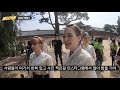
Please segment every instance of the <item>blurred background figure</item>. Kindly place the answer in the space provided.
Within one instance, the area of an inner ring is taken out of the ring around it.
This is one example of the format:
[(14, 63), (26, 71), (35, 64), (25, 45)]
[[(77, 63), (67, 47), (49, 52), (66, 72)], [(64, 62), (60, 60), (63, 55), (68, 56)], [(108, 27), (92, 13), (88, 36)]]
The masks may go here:
[(52, 48), (54, 48), (54, 40), (52, 40)]
[(55, 40), (53, 42), (54, 46), (54, 50), (56, 61), (56, 65), (58, 65), (58, 54), (60, 59), (61, 65), (63, 65), (62, 56), (62, 42), (57, 35), (56, 37), (55, 35)]
[(98, 42), (98, 38), (95, 38), (95, 40), (93, 40), (89, 43), (94, 47), (95, 50), (97, 48)]
[(110, 53), (112, 60), (112, 66), (114, 66), (114, 62), (115, 60), (114, 56), (116, 56), (117, 49), (117, 45), (116, 44), (115, 39), (113, 39), (110, 45)]
[(117, 60), (117, 64), (119, 71), (120, 74), (120, 42), (118, 42), (119, 49), (118, 50), (115, 60)]
[(21, 41), (17, 43), (16, 48), (17, 54), (23, 54), (24, 52), (25, 47), (24, 46), (22, 42), (23, 41)]
[[(26, 65), (29, 66), (30, 54), (33, 53), (32, 46), (32, 45), (29, 40), (28, 43), (26, 47), (26, 55), (27, 53)], [(29, 74), (29, 69), (28, 71), (28, 76)], [(21, 77), (23, 77), (22, 74)]]
[(45, 38), (43, 41), (43, 52), (48, 53), (48, 46), (46, 42), (45, 44)]
[(50, 48), (52, 48), (52, 41), (50, 39), (49, 44)]
[(31, 43), (29, 42), (31, 41), (28, 41), (28, 45), (26, 47), (27, 58), (29, 61), (30, 55), (32, 52), (33, 52)]
[(111, 40), (109, 36), (108, 39), (109, 45), (111, 42)]
[(95, 48), (96, 55), (96, 59), (97, 57), (96, 64), (98, 66), (102, 66), (104, 53), (103, 52), (104, 47), (102, 41), (103, 43), (103, 40), (100, 36), (98, 39), (98, 45), (97, 43), (95, 47), (96, 49)]
[(83, 40), (81, 47), (82, 45), (82, 48), (88, 52), (92, 57), (94, 61), (93, 60), (95, 66), (96, 56), (96, 55), (94, 47), (91, 45), (89, 45), (90, 39), (89, 34), (86, 32), (85, 31), (82, 35), (82, 42)]

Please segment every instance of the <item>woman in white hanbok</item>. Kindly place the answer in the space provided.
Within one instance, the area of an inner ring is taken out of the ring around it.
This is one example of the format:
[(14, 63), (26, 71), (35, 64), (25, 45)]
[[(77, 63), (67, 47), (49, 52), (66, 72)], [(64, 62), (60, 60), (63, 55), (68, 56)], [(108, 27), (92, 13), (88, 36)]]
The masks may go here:
[[(94, 64), (93, 59), (89, 53), (81, 48), (81, 29), (77, 26), (73, 24), (69, 25), (65, 28), (65, 29), (63, 37), (63, 40), (65, 44), (66, 49), (69, 49), (70, 51), (67, 55), (65, 61), (64, 59), (63, 65), (68, 66), (73, 66), (73, 65), (77, 66), (75, 65), (80, 66), (93, 66)], [(73, 71), (61, 71), (61, 77), (64, 78), (97, 78), (96, 72), (94, 71), (75, 71), (71, 70)]]
[[(30, 64), (28, 65), (33, 66), (53, 66), (52, 57), (46, 53), (44, 52), (43, 51), (43, 45), (44, 43), (42, 38), (41, 37), (37, 37), (37, 36), (33, 38), (30, 40), (30, 41), (32, 45), (32, 48), (34, 52), (30, 55)], [(30, 76), (32, 78), (54, 78), (54, 71), (50, 71), (44, 70), (46, 71), (30, 71), (29, 77)]]
[(82, 35), (82, 45), (81, 43), (82, 48), (88, 52), (92, 57), (94, 61), (93, 60), (94, 64), (95, 66), (96, 56), (96, 55), (94, 47), (91, 45), (89, 45), (90, 40), (89, 39), (89, 34), (86, 32), (85, 31)]

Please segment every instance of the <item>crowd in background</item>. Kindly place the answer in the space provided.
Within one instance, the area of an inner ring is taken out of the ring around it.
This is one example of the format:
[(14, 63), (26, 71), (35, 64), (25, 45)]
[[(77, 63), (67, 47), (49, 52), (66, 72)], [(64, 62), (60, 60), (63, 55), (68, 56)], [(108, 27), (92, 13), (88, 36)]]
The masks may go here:
[[(103, 62), (106, 61), (106, 58), (103, 51), (104, 47), (103, 45), (103, 41), (102, 37), (95, 38), (95, 40), (93, 39), (90, 40), (90, 37), (88, 33), (86, 32), (82, 32), (80, 28), (76, 25), (73, 24), (66, 26), (63, 37), (63, 42), (61, 41), (58, 35), (56, 35), (54, 40), (50, 41), (49, 44), (50, 48), (54, 48), (54, 53), (56, 62), (56, 66), (58, 66), (58, 55), (61, 63), (61, 66), (66, 65), (87, 65), (94, 66), (94, 65), (98, 66), (102, 66)], [(29, 65), (53, 65), (53, 57), (50, 56), (48, 52), (48, 46), (43, 38), (39, 37), (35, 36), (37, 37), (33, 37), (29, 42), (28, 40), (28, 44), (25, 48), (28, 59), (27, 57), (28, 62), (29, 60)], [(110, 43), (110, 54), (112, 62), (112, 66), (116, 65), (115, 64), (116, 59), (117, 61), (117, 63), (120, 67), (120, 42), (117, 38), (117, 40), (109, 38), (108, 40)], [(88, 72), (82, 71), (68, 71), (70, 72), (61, 71), (61, 77), (64, 78), (85, 78), (83, 77), (90, 78), (96, 78), (97, 76), (95, 71), (86, 71)], [(30, 76), (34, 78), (39, 78), (39, 77), (43, 78), (47, 77), (50, 78), (54, 78), (54, 71), (48, 71), (44, 72), (40, 71), (42, 72), (32, 72), (32, 74)], [(68, 48), (70, 51), (66, 57), (64, 64), (63, 62), (64, 58), (62, 58), (62, 47), (64, 41), (65, 46), (67, 50)], [(22, 54), (24, 50), (24, 48), (21, 46), (22, 47), (21, 52)], [(43, 62), (46, 60), (46, 63)], [(118, 44), (115, 43), (117, 42)]]

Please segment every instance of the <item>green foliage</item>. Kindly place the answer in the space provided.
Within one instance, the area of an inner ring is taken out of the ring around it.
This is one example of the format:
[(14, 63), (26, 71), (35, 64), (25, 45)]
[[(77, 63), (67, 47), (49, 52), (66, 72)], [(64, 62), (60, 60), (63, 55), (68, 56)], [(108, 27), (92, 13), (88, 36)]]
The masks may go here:
[(112, 31), (117, 30), (117, 25), (113, 25), (105, 24), (104, 28), (106, 32), (107, 31), (114, 32)]
[[(64, 24), (68, 24), (73, 21), (78, 20), (82, 20), (80, 19), (87, 20), (89, 19), (88, 14), (87, 12), (57, 12), (58, 14), (58, 18), (60, 21), (61, 22)], [(40, 23), (46, 22), (50, 24), (52, 24), (50, 22), (50, 18), (52, 17), (45, 17), (45, 14), (48, 12), (40, 12), (39, 15), (43, 16), (42, 17), (39, 21), (40, 21)], [(38, 15), (38, 13), (36, 14)], [(54, 11), (54, 13), (55, 13), (55, 12)]]
[[(53, 29), (55, 30), (55, 34), (58, 34), (59, 36), (59, 25), (65, 25), (70, 23), (70, 22), (83, 19), (84, 20), (88, 20), (89, 19), (88, 14), (87, 12), (54, 12), (55, 19), (55, 23), (53, 25), (53, 21), (52, 23), (50, 12), (40, 12), (39, 14), (37, 13), (39, 15), (41, 16), (41, 20), (40, 18), (39, 23), (41, 23), (45, 22), (51, 25), (52, 25)], [(48, 13), (49, 16), (46, 16), (45, 18), (46, 13)], [(61, 20), (59, 21), (62, 22), (61, 24), (57, 21)]]
[[(0, 21), (0, 59), (3, 57), (13, 56), (14, 53), (15, 55), (15, 43), (17, 42), (15, 42), (17, 30), (18, 30), (17, 25), (17, 21), (13, 21), (9, 20), (11, 21)], [(14, 15), (18, 15), (18, 13), (16, 12), (1, 12), (1, 17)]]
[(89, 19), (88, 14), (87, 12), (58, 12), (58, 16), (61, 22), (65, 23), (63, 24), (68, 24), (73, 21), (78, 20), (82, 20), (80, 19), (87, 20)]
[(118, 26), (117, 31), (120, 36), (120, 17), (118, 15), (118, 22), (117, 20)]

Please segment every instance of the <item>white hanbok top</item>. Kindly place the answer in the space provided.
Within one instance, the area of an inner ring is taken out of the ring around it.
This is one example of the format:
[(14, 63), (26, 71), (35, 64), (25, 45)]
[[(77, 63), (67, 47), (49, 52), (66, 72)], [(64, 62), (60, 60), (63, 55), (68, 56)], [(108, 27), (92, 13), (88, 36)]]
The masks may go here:
[[(41, 53), (37, 58), (34, 51), (30, 56), (30, 65), (33, 66), (53, 66), (53, 64), (52, 57), (46, 53), (42, 52)], [(32, 73), (33, 75), (33, 72), (38, 75), (44, 75), (49, 74), (50, 79), (51, 78), (54, 78), (54, 71), (30, 71), (30, 77), (33, 77)]]
[[(93, 59), (89, 53), (81, 48), (81, 44), (72, 54), (69, 58), (69, 54), (70, 54), (69, 52), (65, 58), (65, 62), (64, 60), (63, 65), (67, 66), (71, 66), (75, 65), (76, 67), (76, 65), (81, 66), (93, 66), (94, 64)], [(64, 78), (97, 78), (96, 72), (94, 71), (61, 71), (61, 77)]]
[(96, 60), (96, 55), (94, 47), (92, 45), (88, 45), (86, 48), (83, 44), (82, 47), (82, 48), (88, 52), (92, 57), (95, 62)]

